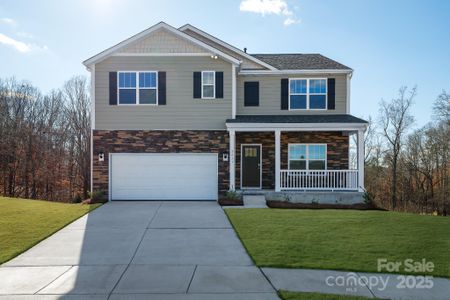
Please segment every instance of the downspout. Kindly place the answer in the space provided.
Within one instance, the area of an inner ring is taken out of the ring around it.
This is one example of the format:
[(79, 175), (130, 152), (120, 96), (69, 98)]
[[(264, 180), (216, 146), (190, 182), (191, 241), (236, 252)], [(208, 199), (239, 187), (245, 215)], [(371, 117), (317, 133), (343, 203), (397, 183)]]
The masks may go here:
[(94, 65), (88, 66), (87, 69), (90, 73), (91, 80), (90, 85), (90, 89), (91, 111), (91, 126), (90, 147), (90, 184), (91, 196), (93, 193), (93, 162), (94, 158), (93, 147), (93, 135), (95, 127), (95, 63)]
[(351, 97), (351, 80), (353, 73), (353, 72), (349, 73), (348, 73), (346, 77), (347, 77), (347, 87), (346, 85), (347, 92), (346, 113), (346, 114), (350, 114), (350, 109), (351, 101), (350, 103)]
[(232, 64), (232, 100), (232, 119), (235, 119), (236, 117), (236, 105), (237, 107), (236, 100), (236, 65)]

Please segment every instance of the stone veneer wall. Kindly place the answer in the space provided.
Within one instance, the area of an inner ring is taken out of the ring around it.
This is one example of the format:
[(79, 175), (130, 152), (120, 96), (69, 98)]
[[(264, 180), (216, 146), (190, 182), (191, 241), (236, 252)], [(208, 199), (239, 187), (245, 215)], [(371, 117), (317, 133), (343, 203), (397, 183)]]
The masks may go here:
[[(108, 193), (109, 153), (214, 153), (218, 153), (218, 172), (219, 170), (218, 182), (219, 192), (228, 190), (229, 186), (229, 162), (224, 162), (222, 158), (222, 153), (229, 151), (229, 136), (227, 131), (160, 131), (138, 130), (94, 130), (93, 133), (93, 191), (102, 190)], [(105, 156), (103, 163), (98, 160), (98, 156), (100, 152), (104, 152)]]
[(342, 132), (282, 132), (281, 137), (281, 169), (288, 169), (288, 143), (327, 143), (327, 169), (333, 170), (348, 169), (349, 163), (348, 157), (349, 155), (349, 137), (342, 134)]
[[(94, 130), (93, 143), (94, 154), (93, 169), (93, 189), (108, 191), (108, 179), (109, 153), (178, 153), (186, 152), (195, 153), (218, 153), (219, 174), (218, 179), (219, 192), (227, 191), (229, 187), (229, 162), (223, 162), (222, 154), (229, 151), (229, 136), (227, 131), (160, 131), (138, 130)], [(344, 136), (341, 132), (281, 132), (281, 169), (288, 169), (288, 143), (327, 143), (327, 169), (348, 169), (349, 136)], [(262, 144), (262, 189), (274, 189), (275, 153), (274, 132), (236, 132), (236, 189), (240, 189), (241, 144)], [(98, 155), (101, 151), (106, 155), (103, 162), (98, 162)]]
[(241, 144), (262, 144), (261, 150), (262, 152), (262, 189), (274, 189), (275, 177), (275, 150), (274, 139), (275, 137), (273, 132), (236, 132), (236, 173), (235, 177), (236, 181), (236, 189), (241, 189)]
[[(327, 169), (348, 169), (349, 137), (342, 135), (342, 132), (281, 132), (281, 169), (288, 169), (288, 143), (327, 143)], [(275, 177), (275, 137), (273, 132), (236, 132), (236, 189), (240, 189), (241, 173), (240, 175), (241, 155), (241, 144), (262, 144), (262, 189), (274, 189)]]

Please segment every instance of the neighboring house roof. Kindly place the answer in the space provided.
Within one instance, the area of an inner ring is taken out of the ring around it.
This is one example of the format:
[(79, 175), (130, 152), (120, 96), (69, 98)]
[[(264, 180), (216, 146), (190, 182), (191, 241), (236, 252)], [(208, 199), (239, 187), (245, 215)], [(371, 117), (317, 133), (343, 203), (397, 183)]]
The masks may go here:
[(180, 37), (195, 44), (212, 53), (221, 57), (226, 60), (238, 65), (240, 62), (239, 60), (199, 40), (194, 38), (175, 28), (163, 22), (159, 22), (159, 23), (119, 43), (82, 62), (85, 66), (89, 66), (105, 59), (111, 55), (115, 53), (121, 49), (159, 29), (163, 28)]
[(227, 119), (225, 123), (369, 123), (364, 120), (351, 115), (346, 114), (326, 115), (322, 114), (320, 115), (288, 115), (290, 116), (282, 115), (237, 115), (235, 119)]
[(324, 69), (331, 70), (335, 69), (342, 70), (351, 70), (351, 68), (339, 63), (320, 54), (251, 54), (252, 56), (269, 64), (281, 70), (311, 70)]

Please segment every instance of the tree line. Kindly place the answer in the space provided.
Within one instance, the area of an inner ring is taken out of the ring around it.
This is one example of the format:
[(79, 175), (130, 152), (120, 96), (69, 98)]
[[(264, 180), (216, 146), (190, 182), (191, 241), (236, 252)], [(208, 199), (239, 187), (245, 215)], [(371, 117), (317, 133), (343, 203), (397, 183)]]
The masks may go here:
[[(91, 119), (89, 88), (85, 77), (77, 76), (67, 81), (63, 86), (44, 95), (29, 83), (12, 78), (0, 79), (0, 193), (6, 196), (69, 202), (87, 198), (90, 185), (90, 117)], [(450, 133), (449, 129), (450, 95), (444, 90), (435, 100), (433, 106), (433, 120), (421, 128), (414, 128), (414, 118), (410, 112), (417, 92), (417, 88), (408, 89), (402, 86), (397, 97), (387, 102), (381, 100), (378, 116), (374, 119), (369, 116), (369, 125), (365, 135), (365, 177), (366, 197), (376, 205), (386, 209), (419, 213), (436, 213), (447, 216), (449, 210), (449, 147)]]
[(419, 213), (433, 213), (446, 216), (449, 212), (449, 149), (450, 133), (449, 129), (450, 95), (445, 90), (437, 97), (433, 104), (433, 120), (421, 128), (414, 128), (414, 118), (410, 112), (417, 94), (417, 88), (401, 87), (398, 96), (390, 101), (381, 101), (376, 121), (369, 117), (369, 125), (365, 135), (365, 185), (368, 197), (378, 206), (386, 209)]
[(19, 81), (14, 78), (0, 79), (0, 191), (5, 196), (68, 202), (73, 201), (77, 202), (88, 197), (90, 181), (90, 100), (87, 81), (85, 77), (78, 76), (70, 79), (63, 86), (44, 95), (27, 81)]

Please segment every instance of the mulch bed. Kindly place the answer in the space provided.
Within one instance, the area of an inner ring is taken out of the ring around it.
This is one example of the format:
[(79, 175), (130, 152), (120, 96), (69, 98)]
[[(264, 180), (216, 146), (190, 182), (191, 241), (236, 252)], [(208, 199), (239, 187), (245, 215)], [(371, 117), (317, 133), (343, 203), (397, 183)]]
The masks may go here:
[(227, 199), (225, 198), (221, 198), (223, 199), (219, 199), (218, 202), (221, 206), (243, 206), (243, 201), (242, 199), (236, 200)]
[(368, 210), (381, 210), (372, 205), (363, 203), (353, 204), (348, 205), (340, 204), (329, 204), (307, 203), (294, 203), (283, 201), (267, 201), (267, 206), (271, 208), (288, 208), (293, 209), (291, 208), (304, 209), (345, 209)]

